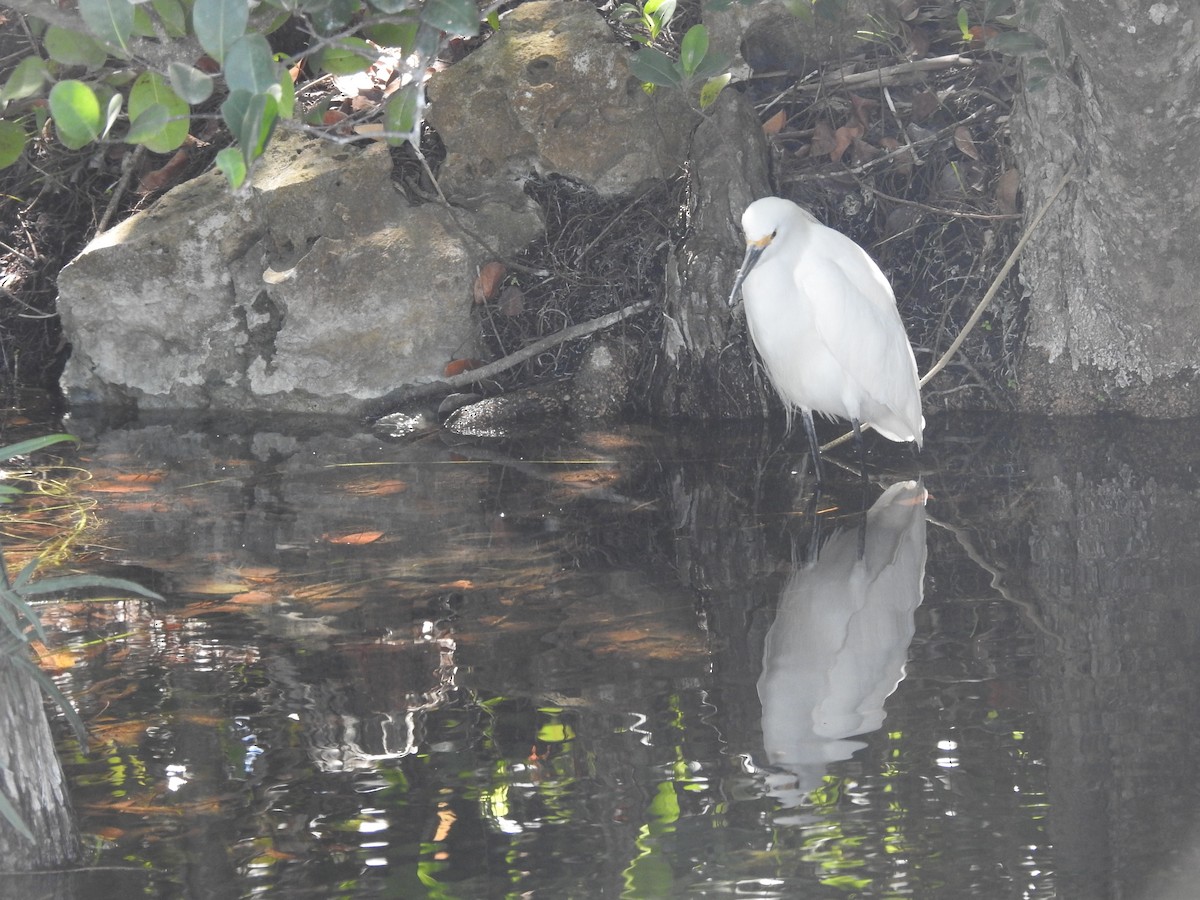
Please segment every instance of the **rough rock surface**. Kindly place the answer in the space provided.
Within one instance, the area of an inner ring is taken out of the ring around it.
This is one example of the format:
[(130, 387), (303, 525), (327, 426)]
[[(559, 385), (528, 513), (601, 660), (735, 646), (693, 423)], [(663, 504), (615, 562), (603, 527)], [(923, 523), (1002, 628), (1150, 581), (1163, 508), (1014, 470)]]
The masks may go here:
[[(171, 191), (151, 207), (95, 239), (59, 276), (59, 308), (72, 353), (61, 382), (71, 404), (116, 403), (148, 408), (209, 408), (333, 412), (406, 383), (439, 376), (446, 361), (471, 349), (478, 333), (469, 313), (472, 279), (488, 254), (455, 224), (444, 207), (409, 207), (390, 182), (391, 160), (383, 144), (357, 150), (280, 134), (273, 142), (247, 194), (231, 195), (219, 173), (209, 173)], [(511, 253), (538, 236), (542, 224), (525, 204), (519, 210), (493, 203), (457, 216), (500, 254)]]
[(683, 161), (689, 136), (697, 121), (680, 92), (661, 90), (648, 97), (628, 68), (631, 51), (619, 43), (599, 13), (590, 4), (537, 0), (521, 5), (504, 17), (500, 30), (479, 50), (430, 80), (428, 118), (445, 143), (448, 155), (439, 180), (448, 196), (458, 201), (520, 190), (519, 182), (531, 173), (563, 175), (590, 185), (603, 195), (630, 192), (641, 180), (669, 176)]

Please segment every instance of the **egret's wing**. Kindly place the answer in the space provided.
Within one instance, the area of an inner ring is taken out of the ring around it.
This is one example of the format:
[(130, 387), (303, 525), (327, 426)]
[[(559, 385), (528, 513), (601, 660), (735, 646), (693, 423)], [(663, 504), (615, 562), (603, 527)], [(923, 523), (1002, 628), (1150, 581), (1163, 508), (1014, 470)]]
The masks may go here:
[(847, 376), (863, 393), (908, 421), (920, 421), (919, 400), (915, 391), (916, 373), (911, 348), (890, 287), (885, 277), (867, 253), (849, 238), (831, 229), (820, 227), (810, 241), (795, 270), (796, 285), (812, 307), (817, 332)]

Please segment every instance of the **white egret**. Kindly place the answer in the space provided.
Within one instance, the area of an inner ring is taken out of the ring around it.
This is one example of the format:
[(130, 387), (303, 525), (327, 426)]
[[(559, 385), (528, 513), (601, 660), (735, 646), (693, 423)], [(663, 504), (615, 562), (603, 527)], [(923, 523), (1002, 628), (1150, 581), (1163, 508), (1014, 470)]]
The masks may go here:
[(922, 601), (926, 555), (926, 492), (921, 482), (909, 481), (890, 486), (866, 513), (861, 541), (855, 528), (835, 532), (820, 548), (814, 560), (795, 571), (780, 592), (775, 619), (765, 638), (762, 670), (758, 683), (766, 758), (773, 771), (767, 776), (768, 790), (789, 808), (799, 806), (824, 779), (827, 763), (848, 758), (867, 743), (850, 738), (879, 730), (885, 718), (885, 701), (904, 678), (908, 650), (915, 633), (915, 612)]
[(891, 441), (922, 443), (923, 420), (915, 359), (887, 279), (869, 255), (849, 237), (823, 225), (795, 203), (778, 197), (766, 197), (749, 204), (741, 220), (748, 247), (729, 300), (732, 306), (742, 291), (749, 332), (773, 385), (785, 404), (790, 429), (794, 408), (800, 410), (812, 452), (817, 479), (821, 479), (819, 449), (811, 413), (850, 420), (861, 455), (861, 425), (868, 425)]

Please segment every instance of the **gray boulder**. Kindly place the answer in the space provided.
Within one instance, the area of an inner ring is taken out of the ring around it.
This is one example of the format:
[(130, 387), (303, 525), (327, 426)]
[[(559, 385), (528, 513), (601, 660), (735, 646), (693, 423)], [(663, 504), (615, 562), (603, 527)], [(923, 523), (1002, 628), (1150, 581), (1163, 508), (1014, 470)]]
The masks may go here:
[[(152, 206), (96, 238), (59, 276), (59, 309), (72, 354), (60, 382), (71, 404), (114, 403), (149, 408), (197, 408), (337, 412), (403, 384), (437, 378), (450, 358), (471, 354), (478, 330), (470, 315), (471, 287), (478, 266), (492, 255), (464, 232), (445, 208), (433, 205), (410, 207), (392, 184), (390, 152), (381, 143), (358, 149), (282, 134), (274, 139), (247, 192), (232, 195), (218, 173), (208, 173), (169, 192)], [(501, 255), (511, 254), (538, 236), (542, 224), (529, 207), (488, 203), (455, 216)]]
[(645, 179), (667, 177), (684, 161), (688, 139), (698, 120), (688, 107), (689, 98), (680, 92), (661, 90), (649, 97), (629, 69), (631, 51), (620, 43), (594, 6), (585, 3), (536, 0), (517, 7), (503, 18), (500, 30), (476, 52), (430, 79), (428, 119), (444, 140), (448, 154), (439, 180), (450, 199), (466, 202), (471, 198), (519, 192), (519, 182), (531, 173), (564, 175), (607, 195), (627, 193)]

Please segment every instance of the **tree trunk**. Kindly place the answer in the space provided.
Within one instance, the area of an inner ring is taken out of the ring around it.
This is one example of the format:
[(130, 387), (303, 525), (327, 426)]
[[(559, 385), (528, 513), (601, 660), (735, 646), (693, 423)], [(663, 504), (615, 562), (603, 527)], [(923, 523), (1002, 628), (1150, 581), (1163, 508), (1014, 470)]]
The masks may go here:
[(715, 418), (745, 418), (750, 410), (764, 407), (762, 388), (756, 386), (752, 357), (741, 312), (729, 310), (727, 302), (741, 258), (742, 239), (739, 217), (751, 201), (768, 193), (765, 139), (751, 103), (734, 91), (725, 91), (697, 130), (691, 154), (690, 231), (668, 263), (664, 335), (652, 380), (649, 402), (653, 414), (664, 417)]
[(1024, 25), (1046, 39), (1058, 73), (1045, 88), (1026, 91), (1022, 110), (1014, 116), (1014, 134), (1023, 169), (1026, 211), (1035, 211), (1064, 172), (1073, 165), (1076, 181), (1062, 196), (1021, 260), (1022, 276), (1032, 295), (1026, 340), (1018, 370), (1020, 403), (1030, 411), (1074, 414), (1116, 409), (1163, 417), (1200, 414), (1200, 394), (1193, 382), (1200, 356), (1200, 305), (1195, 301), (1200, 275), (1200, 188), (1194, 176), (1200, 168), (1200, 117), (1195, 116), (1195, 98), (1200, 92), (1200, 57), (1195, 52), (1197, 20), (1191, 7), (1140, 0), (1118, 5), (1079, 0), (1047, 2), (1038, 21)]
[(59, 868), (80, 859), (80, 845), (69, 803), (63, 774), (43, 707), (42, 696), (30, 672), (13, 663), (6, 652), (25, 652), (25, 647), (0, 652), (0, 732), (4, 737), (0, 744), (0, 789), (15, 808), (35, 838), (32, 842), (0, 817), (0, 855), (5, 869), (25, 872), (48, 868)]

